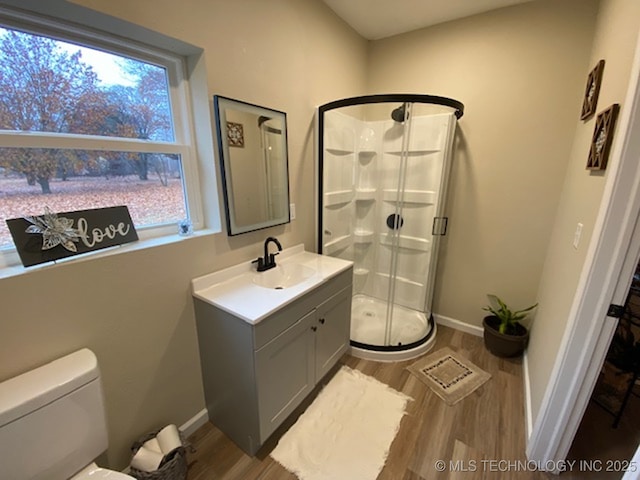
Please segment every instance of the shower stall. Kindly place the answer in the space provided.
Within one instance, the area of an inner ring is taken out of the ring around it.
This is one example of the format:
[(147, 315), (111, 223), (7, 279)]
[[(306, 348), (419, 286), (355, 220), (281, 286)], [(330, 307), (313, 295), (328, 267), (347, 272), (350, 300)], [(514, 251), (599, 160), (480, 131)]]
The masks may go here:
[(412, 358), (429, 350), (435, 340), (436, 327), (431, 310), (437, 260), (439, 238), (447, 233), (448, 220), (443, 214), (456, 125), (464, 110), (463, 104), (452, 99), (427, 95), (393, 94), (348, 98), (321, 106), (318, 111), (318, 245), (320, 253), (354, 261), (351, 337), (352, 354), (360, 357), (388, 361)]

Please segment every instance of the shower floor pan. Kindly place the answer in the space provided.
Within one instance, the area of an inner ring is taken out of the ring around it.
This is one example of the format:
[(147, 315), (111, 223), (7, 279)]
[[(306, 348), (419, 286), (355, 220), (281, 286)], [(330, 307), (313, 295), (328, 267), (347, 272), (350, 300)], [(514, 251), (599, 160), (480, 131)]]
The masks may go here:
[(356, 294), (352, 300), (351, 337), (351, 354), (355, 357), (381, 361), (396, 361), (414, 358), (429, 351), (435, 341), (436, 324), (428, 320), (424, 313), (398, 305), (394, 306), (392, 325), (389, 345), (385, 345), (385, 333), (387, 309), (387, 303), (379, 299), (360, 294)]

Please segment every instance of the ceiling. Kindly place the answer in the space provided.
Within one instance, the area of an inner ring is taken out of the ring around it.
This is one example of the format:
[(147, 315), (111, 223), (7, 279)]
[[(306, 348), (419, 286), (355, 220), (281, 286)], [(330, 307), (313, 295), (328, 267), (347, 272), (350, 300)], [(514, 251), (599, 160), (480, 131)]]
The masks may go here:
[(332, 10), (362, 36), (370, 40), (376, 40), (433, 25), (499, 8), (521, 3), (525, 3), (533, 0), (323, 0)]

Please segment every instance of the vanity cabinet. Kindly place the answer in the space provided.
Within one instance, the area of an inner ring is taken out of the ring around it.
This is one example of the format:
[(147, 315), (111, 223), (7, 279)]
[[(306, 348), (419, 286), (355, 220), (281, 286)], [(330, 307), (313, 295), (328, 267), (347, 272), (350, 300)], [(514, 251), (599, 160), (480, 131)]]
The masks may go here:
[(352, 288), (352, 268), (349, 268), (254, 324), (249, 323), (231, 313), (194, 297), (204, 390), (209, 417), (213, 424), (225, 433), (247, 453), (253, 456), (276, 429), (314, 389), (316, 385), (331, 369), (348, 349), (349, 341)]
[(285, 420), (292, 411), (313, 389), (315, 385), (315, 360), (314, 349), (315, 333), (312, 329), (316, 318), (316, 312), (312, 311), (298, 321), (267, 344), (255, 352), (256, 383), (258, 399), (257, 407), (260, 426), (260, 438), (264, 440)]
[(349, 319), (351, 314), (351, 307), (352, 291), (349, 287), (322, 303), (317, 310), (317, 329), (311, 328), (315, 333), (315, 379), (321, 379), (334, 366), (348, 347), (350, 336), (350, 321), (344, 322), (345, 318)]

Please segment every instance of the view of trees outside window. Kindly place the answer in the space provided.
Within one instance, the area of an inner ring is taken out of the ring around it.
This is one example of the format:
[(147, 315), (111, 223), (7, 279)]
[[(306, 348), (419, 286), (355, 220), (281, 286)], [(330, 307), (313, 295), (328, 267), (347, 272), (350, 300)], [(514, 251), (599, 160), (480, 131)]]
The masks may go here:
[[(0, 247), (13, 244), (4, 219), (43, 214), (46, 205), (55, 212), (120, 205), (127, 205), (137, 227), (178, 221), (186, 217), (180, 154), (162, 153), (157, 144), (175, 142), (166, 68), (20, 31), (0, 28), (0, 130), (7, 134), (38, 133), (27, 146), (0, 146)], [(89, 148), (80, 141), (66, 148), (51, 148), (45, 139), (51, 135), (78, 138), (93, 136), (143, 140), (137, 152), (135, 145), (118, 151), (116, 142), (111, 150)], [(155, 148), (146, 148), (146, 142), (156, 144)]]

